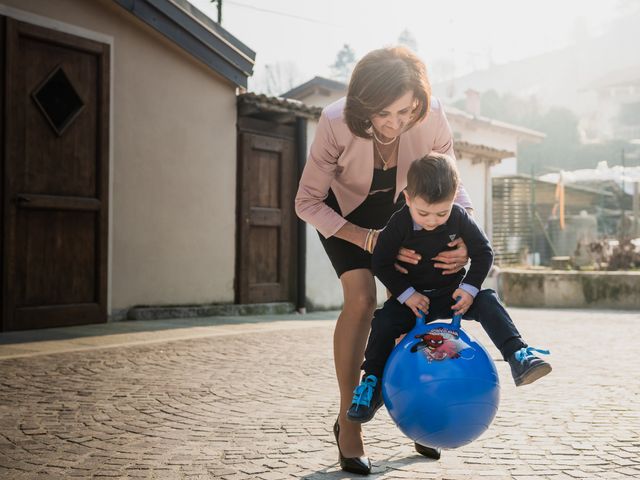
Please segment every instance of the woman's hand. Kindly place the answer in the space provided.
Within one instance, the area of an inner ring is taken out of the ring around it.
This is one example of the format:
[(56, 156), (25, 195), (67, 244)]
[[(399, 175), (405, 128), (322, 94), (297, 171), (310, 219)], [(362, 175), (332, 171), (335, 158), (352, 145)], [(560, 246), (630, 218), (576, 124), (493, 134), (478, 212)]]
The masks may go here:
[(473, 303), (474, 299), (471, 294), (460, 288), (458, 288), (453, 292), (452, 297), (457, 302), (451, 307), (455, 315), (462, 315), (466, 313)]
[[(413, 250), (405, 248), (401, 248), (398, 253), (396, 259), (403, 262), (413, 264), (417, 264), (421, 260), (421, 256)], [(400, 265), (398, 262), (394, 264), (395, 269), (401, 273), (406, 274), (408, 273), (408, 270)]]
[(462, 239), (463, 238), (458, 238), (448, 244), (451, 247), (457, 247), (453, 250), (446, 250), (431, 259), (435, 261), (434, 267), (443, 269), (442, 275), (448, 275), (453, 274), (461, 270), (465, 266), (469, 259), (466, 245)]

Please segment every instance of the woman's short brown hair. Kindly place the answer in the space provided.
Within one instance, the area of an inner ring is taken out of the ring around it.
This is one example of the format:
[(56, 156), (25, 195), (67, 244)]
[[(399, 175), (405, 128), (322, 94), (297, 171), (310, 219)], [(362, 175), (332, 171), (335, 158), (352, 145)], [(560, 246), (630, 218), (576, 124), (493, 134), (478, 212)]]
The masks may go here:
[(430, 204), (439, 203), (454, 198), (457, 192), (459, 183), (459, 174), (455, 163), (451, 157), (443, 154), (433, 152), (411, 163), (407, 176), (407, 184), (406, 191), (409, 198), (414, 198), (418, 197)]
[(414, 110), (410, 126), (424, 118), (429, 108), (431, 93), (431, 87), (427, 76), (425, 64), (408, 48), (400, 46), (372, 50), (357, 63), (352, 74), (348, 89), (344, 114), (347, 125), (354, 135), (365, 138), (370, 138), (371, 117), (395, 101), (408, 91), (412, 91), (417, 104)]

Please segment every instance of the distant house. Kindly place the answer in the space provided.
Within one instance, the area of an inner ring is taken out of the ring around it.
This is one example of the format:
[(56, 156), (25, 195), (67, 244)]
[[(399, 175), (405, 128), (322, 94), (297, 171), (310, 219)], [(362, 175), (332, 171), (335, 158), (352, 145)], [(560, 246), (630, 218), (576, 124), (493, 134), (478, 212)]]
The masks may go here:
[(347, 85), (341, 82), (319, 76), (315, 76), (314, 78), (282, 94), (283, 98), (299, 100), (307, 105), (312, 106), (323, 107), (337, 100), (346, 94)]
[(122, 317), (135, 306), (232, 303), (236, 300), (237, 108), (236, 89), (245, 89), (254, 64), (254, 52), (184, 0), (0, 0), (1, 103), (4, 147), (0, 153), (2, 195), (1, 330), (12, 330), (100, 322)]
[[(515, 172), (515, 159), (519, 142), (539, 142), (545, 137), (542, 133), (477, 115), (477, 92), (470, 90), (467, 94), (467, 107), (470, 112), (445, 106), (445, 110), (454, 135), (454, 147), (462, 180), (474, 203), (475, 217), (490, 237), (492, 233), (492, 169), (499, 165), (506, 159), (512, 159), (509, 166), (503, 169), (505, 173)], [(316, 307), (326, 308), (339, 306), (342, 301), (341, 291), (333, 270), (324, 252), (314, 229), (308, 225), (307, 230), (306, 277), (306, 296), (309, 304)], [(313, 79), (289, 91), (285, 95), (305, 103), (308, 101), (319, 107), (325, 106), (346, 94), (346, 85), (319, 77)], [(311, 144), (315, 131), (316, 122), (309, 120), (307, 132), (307, 145)], [(385, 292), (379, 284), (379, 299), (385, 298)]]
[(585, 140), (622, 139), (631, 140), (640, 139), (640, 65), (614, 71), (598, 79), (583, 89), (586, 92), (595, 92), (597, 99), (597, 107), (594, 112), (581, 119), (581, 128), (585, 133)]

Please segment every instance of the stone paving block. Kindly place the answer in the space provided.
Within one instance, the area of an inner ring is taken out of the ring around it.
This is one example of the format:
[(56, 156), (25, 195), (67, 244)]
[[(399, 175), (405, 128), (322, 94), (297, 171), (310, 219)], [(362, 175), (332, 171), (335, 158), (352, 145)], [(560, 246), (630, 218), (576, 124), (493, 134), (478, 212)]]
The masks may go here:
[(573, 478), (591, 478), (593, 474), (580, 470), (564, 470), (563, 472), (567, 475)]
[(257, 478), (263, 480), (285, 480), (291, 478), (291, 476), (283, 472), (277, 471), (267, 471), (269, 472), (261, 473), (257, 474)]
[(239, 473), (235, 473), (235, 474), (228, 475), (224, 475), (220, 478), (223, 480), (245, 480), (249, 478), (246, 474)]
[(266, 467), (270, 469), (280, 469), (288, 467), (288, 463), (284, 461), (280, 460), (267, 460), (262, 462), (262, 464)]
[(638, 465), (634, 467), (629, 467), (617, 468), (615, 471), (622, 474), (631, 476), (635, 476), (636, 478), (640, 477), (640, 465)]
[(269, 468), (262, 465), (252, 464), (246, 464), (239, 467), (239, 468), (241, 472), (246, 474), (255, 475), (268, 472)]

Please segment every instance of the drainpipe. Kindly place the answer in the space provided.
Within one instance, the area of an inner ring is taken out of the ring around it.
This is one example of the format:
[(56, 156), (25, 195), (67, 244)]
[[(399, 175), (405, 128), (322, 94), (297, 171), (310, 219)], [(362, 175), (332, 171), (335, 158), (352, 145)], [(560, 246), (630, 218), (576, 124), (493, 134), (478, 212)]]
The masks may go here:
[[(298, 247), (297, 256), (297, 284), (296, 311), (303, 314), (306, 313), (306, 223), (297, 218), (297, 243)], [(306, 162), (307, 150), (307, 119), (302, 117), (296, 117), (296, 152), (298, 171), (297, 179), (300, 179), (303, 170)]]

